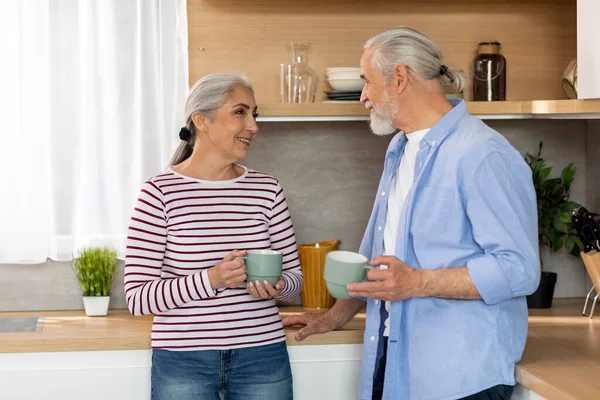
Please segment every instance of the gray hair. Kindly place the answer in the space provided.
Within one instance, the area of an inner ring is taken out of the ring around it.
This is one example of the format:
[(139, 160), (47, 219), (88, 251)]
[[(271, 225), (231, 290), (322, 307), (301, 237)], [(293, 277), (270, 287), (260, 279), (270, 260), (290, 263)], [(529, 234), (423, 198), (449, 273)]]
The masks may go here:
[(213, 117), (218, 109), (228, 101), (231, 93), (237, 87), (243, 87), (253, 92), (253, 88), (247, 79), (243, 75), (228, 73), (213, 73), (205, 76), (198, 80), (190, 90), (186, 101), (184, 114), (186, 122), (186, 126), (190, 131), (192, 135), (190, 141), (184, 141), (182, 140), (168, 164), (172, 166), (180, 163), (191, 156), (194, 147), (196, 136), (196, 128), (192, 120), (192, 114), (199, 112), (209, 118)]
[(364, 48), (374, 50), (374, 65), (386, 80), (391, 79), (395, 66), (399, 64), (405, 65), (410, 70), (423, 79), (431, 80), (436, 79), (451, 93), (458, 93), (462, 91), (466, 83), (466, 77), (463, 71), (449, 67), (442, 75), (441, 69), (444, 64), (442, 51), (438, 45), (422, 32), (406, 27), (397, 27), (385, 31), (374, 36), (367, 41)]

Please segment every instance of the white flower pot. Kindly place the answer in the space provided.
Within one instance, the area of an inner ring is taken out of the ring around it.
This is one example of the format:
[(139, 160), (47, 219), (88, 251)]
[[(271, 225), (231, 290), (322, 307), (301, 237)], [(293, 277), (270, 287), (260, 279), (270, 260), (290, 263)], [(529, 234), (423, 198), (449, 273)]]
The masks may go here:
[(87, 316), (106, 316), (108, 311), (110, 296), (84, 296), (83, 299), (85, 311)]

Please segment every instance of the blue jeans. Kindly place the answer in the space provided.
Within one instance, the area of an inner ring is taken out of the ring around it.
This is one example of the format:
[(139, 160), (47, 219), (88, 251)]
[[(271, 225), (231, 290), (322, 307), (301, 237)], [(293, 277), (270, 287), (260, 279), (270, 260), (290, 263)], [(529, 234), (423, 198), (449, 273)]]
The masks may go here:
[(514, 386), (504, 385), (497, 385), (483, 391), (470, 396), (466, 397), (460, 400), (509, 400), (513, 392)]
[(151, 400), (219, 400), (221, 394), (225, 400), (258, 400), (268, 399), (289, 400), (293, 399), (292, 375), (286, 343), (282, 342), (263, 346), (226, 350), (174, 351), (154, 349), (152, 353), (151, 384)]

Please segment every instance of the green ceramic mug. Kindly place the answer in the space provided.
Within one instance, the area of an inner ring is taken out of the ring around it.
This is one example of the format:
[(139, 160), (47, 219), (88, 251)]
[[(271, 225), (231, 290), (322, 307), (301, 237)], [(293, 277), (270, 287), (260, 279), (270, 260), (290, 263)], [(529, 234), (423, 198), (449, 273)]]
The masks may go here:
[(281, 275), (282, 271), (282, 262), (283, 256), (282, 252), (274, 250), (248, 250), (245, 256), (237, 257), (245, 260), (247, 279), (248, 282), (253, 282), (260, 281), (261, 283), (266, 280), (274, 287)]
[(324, 277), (326, 284), (328, 290), (332, 296), (338, 299), (350, 299), (346, 286), (351, 283), (366, 281), (366, 271), (375, 268), (369, 265), (369, 260), (364, 256), (358, 253), (340, 250), (327, 253), (325, 262)]

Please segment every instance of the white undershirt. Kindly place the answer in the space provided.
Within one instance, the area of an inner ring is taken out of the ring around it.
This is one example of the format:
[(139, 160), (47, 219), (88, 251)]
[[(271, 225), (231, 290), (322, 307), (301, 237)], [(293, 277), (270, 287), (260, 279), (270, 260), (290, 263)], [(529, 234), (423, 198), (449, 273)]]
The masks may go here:
[[(385, 255), (395, 255), (395, 249), (399, 228), (400, 216), (404, 202), (412, 186), (414, 178), (416, 158), (420, 148), (420, 142), (430, 129), (425, 129), (408, 134), (405, 134), (408, 140), (396, 174), (392, 182), (388, 199), (387, 208), (387, 214), (384, 232), (384, 251)], [(390, 303), (386, 301), (385, 306), (388, 313), (388, 317), (385, 322), (384, 336), (389, 336), (390, 318), (389, 319)], [(385, 269), (388, 267), (383, 265), (379, 269)]]

